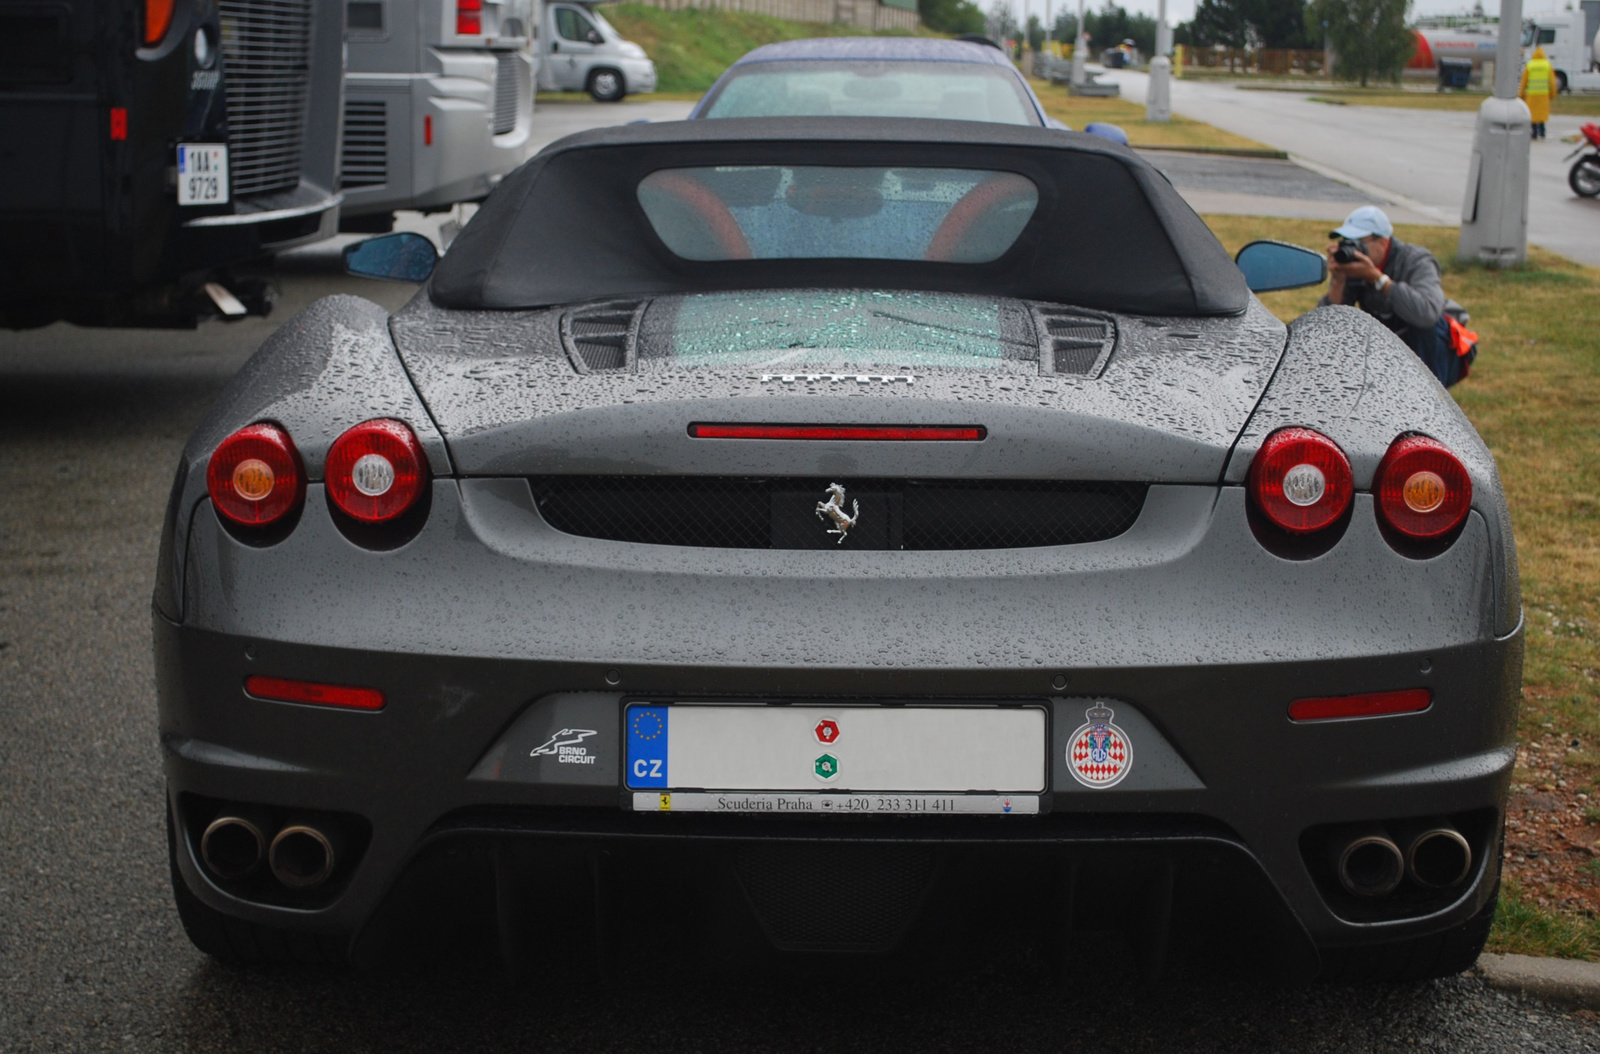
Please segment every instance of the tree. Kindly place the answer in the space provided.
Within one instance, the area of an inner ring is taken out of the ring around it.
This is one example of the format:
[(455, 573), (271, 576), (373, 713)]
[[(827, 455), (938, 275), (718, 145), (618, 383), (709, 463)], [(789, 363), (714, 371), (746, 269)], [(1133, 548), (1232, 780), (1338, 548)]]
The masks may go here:
[(1305, 0), (1199, 0), (1193, 21), (1175, 32), (1175, 38), (1183, 37), (1179, 42), (1201, 46), (1221, 45), (1236, 48), (1294, 48), (1320, 45), (1320, 39), (1308, 41), (1306, 35)]
[(918, 13), (924, 25), (937, 32), (955, 35), (968, 33), (981, 34), (986, 31), (986, 19), (981, 9), (969, 0), (918, 0)]
[(1020, 27), (1011, 8), (1009, 0), (994, 0), (988, 12), (987, 28), (989, 37), (1006, 47), (1008, 42), (1019, 39)]
[[(1085, 14), (1085, 30), (1092, 45), (1099, 48), (1115, 46), (1125, 39), (1132, 39), (1141, 53), (1147, 56), (1154, 54), (1156, 21), (1147, 14), (1131, 14), (1113, 0), (1107, 0), (1101, 11), (1087, 10)], [(1065, 42), (1075, 40), (1077, 28), (1075, 15), (1063, 13), (1055, 21), (1054, 39)]]
[(1044, 25), (1037, 15), (1029, 15), (1026, 37), (1029, 49), (1035, 52), (1039, 52), (1043, 50), (1046, 34)]
[(1306, 8), (1305, 21), (1306, 31), (1313, 40), (1325, 37), (1335, 51), (1334, 76), (1343, 80), (1358, 80), (1364, 88), (1374, 77), (1398, 83), (1402, 71), (1415, 49), (1414, 35), (1407, 27), (1408, 0), (1313, 0)]

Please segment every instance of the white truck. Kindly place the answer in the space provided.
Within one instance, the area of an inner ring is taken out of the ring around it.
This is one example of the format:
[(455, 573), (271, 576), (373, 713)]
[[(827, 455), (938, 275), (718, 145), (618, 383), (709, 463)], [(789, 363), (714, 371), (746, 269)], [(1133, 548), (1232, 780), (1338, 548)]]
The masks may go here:
[(445, 211), (459, 202), (482, 200), (500, 178), (526, 159), (531, 132), (535, 81), (535, 0), (345, 0), (347, 58), (342, 149), (342, 230), (377, 234), (391, 230), (394, 210)]
[(586, 91), (599, 102), (619, 102), (625, 95), (654, 92), (658, 77), (653, 63), (639, 45), (626, 40), (603, 16), (595, 3), (570, 1), (539, 0), (541, 8), (538, 33), (539, 66), (538, 87), (545, 91)]
[(1542, 47), (1554, 70), (1560, 91), (1600, 92), (1600, 0), (1584, 0), (1581, 10), (1533, 16), (1526, 22), (1522, 42), (1525, 60), (1530, 56), (1534, 47)]

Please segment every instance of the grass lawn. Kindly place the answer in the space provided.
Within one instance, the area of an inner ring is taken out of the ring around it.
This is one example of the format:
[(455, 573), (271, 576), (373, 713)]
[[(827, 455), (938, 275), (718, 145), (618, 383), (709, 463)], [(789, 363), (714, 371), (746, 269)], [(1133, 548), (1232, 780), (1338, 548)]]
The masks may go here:
[(1145, 122), (1144, 102), (1123, 98), (1073, 97), (1065, 86), (1036, 79), (1031, 82), (1048, 114), (1080, 131), (1091, 121), (1103, 121), (1119, 125), (1126, 131), (1132, 146), (1196, 147), (1218, 149), (1271, 150), (1264, 144), (1176, 114), (1166, 123)]
[[(1313, 101), (1334, 105), (1356, 105), (1437, 110), (1476, 112), (1490, 93), (1475, 91), (1410, 91), (1390, 86), (1363, 89), (1355, 86), (1333, 85), (1324, 83), (1320, 86), (1296, 85), (1239, 85), (1239, 90), (1262, 91), (1281, 91), (1305, 94)], [(1552, 114), (1600, 117), (1600, 95), (1570, 95), (1560, 95), (1552, 104)]]
[[(625, 2), (606, 9), (605, 14), (624, 37), (642, 46), (657, 66), (659, 87), (663, 93), (691, 93), (696, 100), (730, 64), (752, 49), (771, 42), (815, 37), (872, 35), (861, 27), (815, 23), (792, 22), (757, 14), (711, 8), (691, 8), (674, 11)], [(884, 30), (877, 35), (912, 35), (906, 30)]]
[[(1496, 457), (1510, 503), (1518, 545), (1527, 639), (1519, 752), (1508, 819), (1506, 878), (1491, 949), (1600, 960), (1600, 337), (1600, 271), (1534, 247), (1526, 269), (1502, 272), (1454, 263), (1456, 229), (1401, 226), (1398, 237), (1429, 247), (1444, 265), (1444, 290), (1472, 313), (1472, 326), (1480, 335), (1480, 354), (1469, 378), (1451, 390)], [(1270, 237), (1318, 248), (1326, 242), (1327, 222), (1211, 215), (1206, 220), (1231, 252), (1254, 237)], [(1314, 305), (1318, 289), (1269, 294), (1263, 301), (1286, 321)]]

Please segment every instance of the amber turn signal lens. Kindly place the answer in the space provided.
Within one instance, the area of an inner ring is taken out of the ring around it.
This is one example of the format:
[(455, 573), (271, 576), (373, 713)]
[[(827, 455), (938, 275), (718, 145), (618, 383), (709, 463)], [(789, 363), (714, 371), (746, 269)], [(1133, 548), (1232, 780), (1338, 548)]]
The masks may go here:
[(297, 508), (303, 499), (305, 482), (299, 456), (286, 432), (276, 424), (259, 422), (238, 430), (220, 443), (207, 464), (207, 486), (214, 508), (225, 519), (240, 526), (259, 527), (277, 522)]
[(1393, 443), (1378, 467), (1374, 483), (1378, 514), (1383, 523), (1406, 537), (1419, 540), (1437, 539), (1458, 527), (1470, 509), (1472, 493), (1471, 481), (1464, 466), (1447, 447), (1430, 437), (1415, 435), (1401, 437)]
[(165, 36), (172, 22), (176, 0), (145, 0), (144, 44), (153, 45), (160, 43)]

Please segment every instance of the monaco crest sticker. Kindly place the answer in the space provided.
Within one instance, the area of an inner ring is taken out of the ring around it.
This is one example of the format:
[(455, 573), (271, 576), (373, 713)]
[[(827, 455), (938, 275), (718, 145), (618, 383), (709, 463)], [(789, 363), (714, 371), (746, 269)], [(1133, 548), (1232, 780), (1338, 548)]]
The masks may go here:
[(1133, 762), (1131, 741), (1126, 732), (1113, 723), (1114, 711), (1108, 706), (1097, 704), (1086, 711), (1087, 722), (1073, 734), (1067, 746), (1065, 759), (1075, 779), (1085, 786), (1098, 789), (1113, 786), (1124, 778), (1130, 770)]

